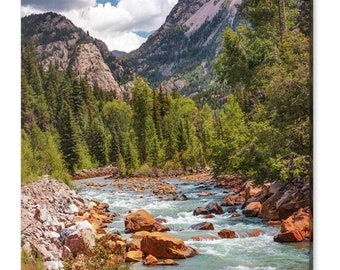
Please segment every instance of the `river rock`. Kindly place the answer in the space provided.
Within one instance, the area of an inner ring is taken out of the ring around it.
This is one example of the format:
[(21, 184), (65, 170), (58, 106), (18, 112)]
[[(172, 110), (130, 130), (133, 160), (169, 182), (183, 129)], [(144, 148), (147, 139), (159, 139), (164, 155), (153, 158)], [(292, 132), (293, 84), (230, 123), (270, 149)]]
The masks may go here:
[(311, 219), (310, 210), (307, 206), (306, 208), (301, 208), (297, 211), (291, 216), (285, 220), (282, 221), (281, 228), (281, 233), (275, 236), (274, 240), (278, 242), (297, 242), (302, 241), (305, 239), (312, 239), (312, 228), (311, 224), (312, 224)]
[(143, 237), (150, 234), (150, 232), (144, 231), (140, 231), (135, 233), (131, 236), (131, 239), (129, 243), (128, 244), (128, 251), (133, 251), (142, 249), (141, 248), (141, 241)]
[(139, 262), (143, 261), (143, 257), (144, 255), (142, 251), (140, 250), (134, 250), (132, 251), (128, 251), (126, 254), (125, 258), (125, 262)]
[(222, 238), (236, 238), (238, 237), (235, 231), (230, 230), (226, 229), (222, 229), (222, 230), (218, 232), (218, 235)]
[(193, 215), (195, 216), (202, 215), (208, 215), (210, 214), (208, 210), (202, 207), (198, 207), (193, 211)]
[(235, 194), (231, 195), (227, 195), (223, 200), (222, 199), (221, 206), (231, 206), (240, 205), (244, 203), (245, 201), (245, 197), (240, 195), (241, 194)]
[(246, 206), (244, 210), (244, 215), (247, 217), (257, 217), (261, 211), (262, 207), (261, 203), (259, 202), (252, 202)]
[(191, 226), (192, 229), (197, 230), (214, 230), (214, 225), (212, 223), (208, 222), (203, 222), (201, 223), (195, 224)]
[(209, 213), (218, 214), (223, 214), (224, 212), (222, 208), (218, 203), (213, 201), (214, 202), (210, 202), (206, 205), (205, 209), (207, 209)]
[(156, 221), (146, 210), (142, 209), (141, 209), (129, 214), (125, 217), (125, 232), (127, 233), (131, 233), (141, 231), (155, 232), (155, 231), (159, 232), (163, 232), (168, 231), (171, 229)]
[(144, 236), (141, 241), (141, 249), (144, 254), (152, 255), (157, 258), (176, 259), (182, 259), (186, 258), (191, 257), (197, 254), (197, 251), (194, 249), (185, 245), (183, 240), (160, 232), (153, 232), (148, 235)]

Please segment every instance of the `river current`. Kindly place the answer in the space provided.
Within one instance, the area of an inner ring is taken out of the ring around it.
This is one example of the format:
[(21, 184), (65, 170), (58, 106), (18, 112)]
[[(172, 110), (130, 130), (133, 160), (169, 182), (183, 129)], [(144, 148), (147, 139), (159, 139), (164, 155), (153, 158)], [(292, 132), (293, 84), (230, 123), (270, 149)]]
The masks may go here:
[[(193, 216), (193, 210), (200, 206), (204, 207), (211, 201), (220, 202), (227, 194), (225, 189), (215, 187), (211, 181), (191, 181), (174, 178), (163, 180), (177, 187), (177, 194), (184, 194), (188, 199), (184, 201), (173, 200), (172, 197), (155, 195), (148, 189), (142, 190), (125, 187), (124, 180), (105, 179), (102, 177), (75, 181), (79, 189), (79, 194), (86, 198), (108, 203), (111, 211), (117, 215), (109, 226), (107, 231), (117, 231), (129, 240), (130, 234), (124, 233), (124, 219), (128, 212), (143, 209), (147, 210), (154, 218), (164, 218), (167, 222), (163, 224), (172, 230), (167, 233), (184, 240), (186, 245), (193, 247), (198, 251), (199, 255), (183, 260), (177, 260), (180, 266), (162, 266), (152, 267), (153, 270), (169, 269), (175, 267), (176, 269), (191, 270), (303, 270), (312, 269), (312, 246), (309, 242), (282, 244), (273, 241), (273, 236), (279, 233), (280, 227), (276, 226), (268, 226), (265, 221), (258, 218), (247, 218), (243, 216), (241, 208), (237, 207), (236, 212), (242, 216), (234, 219), (231, 213), (226, 212), (228, 207), (223, 207), (226, 213), (207, 219), (202, 216)], [(189, 226), (205, 221), (213, 223), (215, 230), (205, 231), (193, 230)], [(235, 231), (239, 237), (232, 239), (220, 239), (217, 233), (224, 228)], [(190, 238), (194, 236), (207, 235), (217, 236), (218, 240), (211, 240), (195, 241)], [(134, 263), (132, 270), (143, 270), (150, 269), (141, 263)], [(86, 181), (103, 185), (98, 190), (85, 186)], [(259, 237), (247, 237), (247, 232), (258, 230), (263, 232)], [(203, 192), (209, 192), (212, 196), (199, 196)]]

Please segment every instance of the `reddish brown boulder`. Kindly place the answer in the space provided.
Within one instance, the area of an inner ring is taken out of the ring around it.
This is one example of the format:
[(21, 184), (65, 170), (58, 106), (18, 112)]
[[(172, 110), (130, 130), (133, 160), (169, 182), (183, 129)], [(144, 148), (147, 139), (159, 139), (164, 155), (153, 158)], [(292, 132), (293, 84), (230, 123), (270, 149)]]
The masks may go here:
[(125, 258), (125, 262), (139, 262), (143, 260), (143, 252), (139, 250), (134, 250), (136, 251), (128, 251), (126, 254)]
[(281, 228), (281, 233), (285, 232), (298, 230), (304, 238), (311, 238), (312, 229), (310, 212), (309, 208), (301, 209), (303, 208), (301, 208), (291, 216), (287, 219), (282, 221)]
[(307, 238), (310, 239), (312, 238), (312, 230), (310, 210), (307, 206), (307, 208), (301, 208), (291, 216), (285, 220), (282, 221), (281, 228), (281, 233), (273, 238), (278, 242), (298, 242), (302, 241)]
[(221, 206), (216, 202), (210, 202), (206, 205), (205, 209), (207, 209), (209, 213), (218, 214), (223, 214), (224, 212)]
[(195, 216), (202, 215), (208, 215), (210, 214), (208, 210), (202, 207), (198, 207), (193, 211), (193, 215)]
[(218, 235), (222, 238), (236, 238), (238, 237), (235, 231), (230, 230), (226, 229), (222, 229), (222, 230), (218, 232)]
[(214, 227), (212, 223), (208, 222), (203, 222), (201, 223), (195, 224), (191, 226), (192, 229), (197, 230), (214, 230)]
[(142, 231), (134, 233), (131, 237), (131, 239), (128, 245), (128, 251), (133, 251), (142, 249), (141, 248), (141, 241), (143, 237), (150, 234), (150, 232)]
[(300, 231), (288, 231), (274, 236), (274, 241), (277, 242), (300, 242), (304, 240), (304, 238), (301, 234)]
[(125, 221), (125, 232), (127, 233), (131, 233), (141, 231), (156, 232), (154, 231), (163, 232), (168, 231), (171, 229), (156, 221), (146, 210), (142, 209), (141, 209), (126, 216)]
[(221, 206), (230, 206), (239, 205), (245, 202), (245, 197), (240, 195), (241, 194), (236, 194), (234, 195), (227, 195), (223, 200), (222, 199)]
[(191, 257), (197, 254), (197, 251), (194, 249), (185, 245), (183, 240), (160, 232), (153, 232), (148, 235), (144, 236), (141, 241), (141, 249), (144, 254), (152, 255), (157, 258), (178, 259), (182, 259), (186, 258)]
[(257, 217), (261, 211), (262, 207), (262, 206), (260, 202), (251, 202), (245, 207), (244, 212), (245, 216), (248, 217)]
[(148, 266), (153, 265), (157, 265), (158, 261), (158, 259), (152, 255), (149, 255), (144, 259), (143, 264)]

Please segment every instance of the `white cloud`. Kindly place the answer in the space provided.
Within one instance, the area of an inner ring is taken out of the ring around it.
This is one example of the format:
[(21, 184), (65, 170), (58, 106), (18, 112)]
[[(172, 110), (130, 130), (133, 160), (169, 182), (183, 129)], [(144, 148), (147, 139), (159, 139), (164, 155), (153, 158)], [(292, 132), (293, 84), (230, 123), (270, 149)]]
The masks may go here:
[[(101, 39), (107, 44), (110, 50), (115, 49), (125, 51), (130, 51), (138, 48), (146, 39), (139, 36), (133, 33), (139, 31), (153, 31), (160, 27), (178, 0), (120, 0), (117, 6), (112, 6), (110, 3), (94, 5), (92, 0), (76, 0), (79, 4), (87, 2), (89, 5), (82, 5), (83, 8), (74, 8), (67, 11), (59, 11), (68, 18), (76, 25), (89, 32), (91, 36)], [(32, 11), (37, 14), (38, 6), (25, 6), (23, 1), (22, 11), (22, 15), (26, 15)], [(41, 11), (48, 11), (44, 9), (47, 5), (42, 6)], [(44, 0), (33, 0), (36, 2), (40, 2)]]

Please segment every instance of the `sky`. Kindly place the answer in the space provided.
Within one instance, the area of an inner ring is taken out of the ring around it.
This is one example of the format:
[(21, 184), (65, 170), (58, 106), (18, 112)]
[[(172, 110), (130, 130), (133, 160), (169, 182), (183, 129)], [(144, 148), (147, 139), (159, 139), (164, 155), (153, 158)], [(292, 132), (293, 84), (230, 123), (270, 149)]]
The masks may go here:
[(103, 40), (107, 45), (110, 50), (118, 50), (128, 52), (138, 48), (143, 43), (152, 32), (156, 30), (164, 23), (167, 15), (179, 0), (84, 0), (21, 0), (21, 17), (36, 13), (42, 13), (52, 11), (63, 15), (72, 21), (76, 26), (80, 27), (85, 31), (89, 31), (90, 36)]

